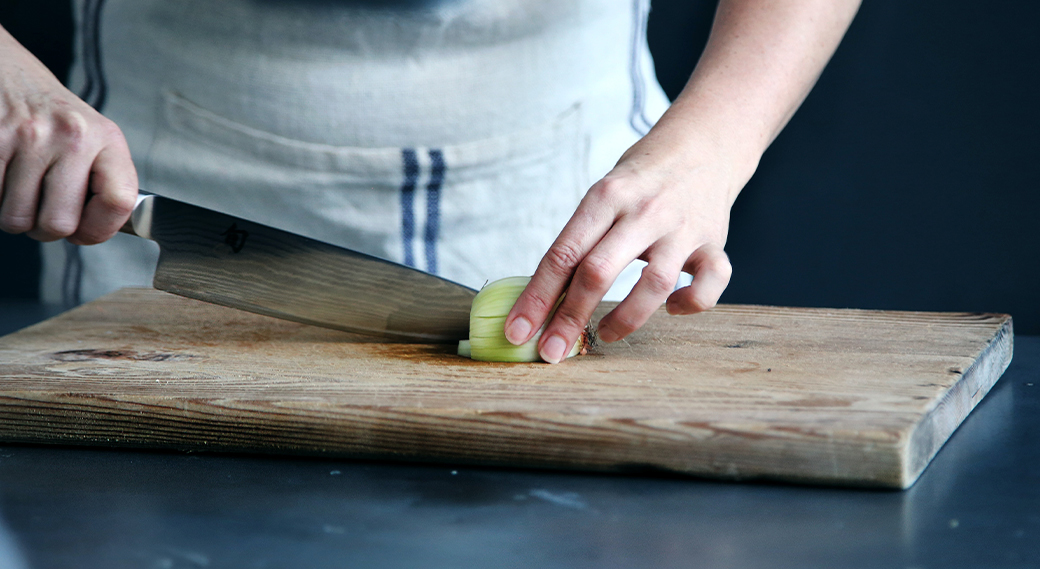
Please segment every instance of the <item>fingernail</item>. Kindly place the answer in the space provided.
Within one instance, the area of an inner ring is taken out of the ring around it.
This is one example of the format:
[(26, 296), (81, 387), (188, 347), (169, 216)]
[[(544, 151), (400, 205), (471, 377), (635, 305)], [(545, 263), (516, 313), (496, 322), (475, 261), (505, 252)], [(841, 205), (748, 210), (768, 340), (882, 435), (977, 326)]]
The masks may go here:
[(515, 319), (505, 330), (505, 335), (508, 341), (515, 345), (520, 345), (526, 340), (532, 328), (531, 323), (525, 318), (521, 316)]
[(566, 341), (559, 336), (554, 335), (547, 340), (543, 345), (540, 354), (543, 360), (553, 364), (558, 363), (563, 359), (567, 346)]
[(619, 335), (617, 333), (607, 326), (601, 325), (598, 330), (598, 338), (606, 343), (611, 343), (616, 341), (619, 339)]

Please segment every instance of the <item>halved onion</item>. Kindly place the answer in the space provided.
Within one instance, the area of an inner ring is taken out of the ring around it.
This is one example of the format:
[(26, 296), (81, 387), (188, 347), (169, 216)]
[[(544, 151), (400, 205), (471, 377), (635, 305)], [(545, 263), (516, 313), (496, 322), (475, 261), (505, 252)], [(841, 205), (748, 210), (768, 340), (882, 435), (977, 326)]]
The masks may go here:
[[(541, 361), (537, 347), (538, 341), (545, 329), (544, 324), (528, 342), (516, 347), (505, 338), (504, 329), (506, 317), (520, 295), (530, 281), (530, 277), (509, 277), (487, 284), (474, 298), (471, 310), (469, 340), (459, 341), (458, 355), (482, 361), (511, 362), (530, 362)], [(565, 357), (569, 357), (586, 353), (591, 340), (591, 328), (588, 327)]]

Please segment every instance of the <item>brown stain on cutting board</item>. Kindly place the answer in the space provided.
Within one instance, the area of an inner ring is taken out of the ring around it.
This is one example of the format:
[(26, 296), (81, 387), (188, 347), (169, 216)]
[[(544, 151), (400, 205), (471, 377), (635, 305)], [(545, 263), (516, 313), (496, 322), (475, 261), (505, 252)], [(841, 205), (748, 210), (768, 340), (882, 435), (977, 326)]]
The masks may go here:
[(1011, 358), (1011, 319), (1005, 315), (723, 306), (693, 317), (669, 317), (662, 310), (626, 341), (597, 347), (594, 353), (556, 365), (477, 362), (456, 356), (454, 346), (398, 343), (259, 316), (145, 289), (126, 289), (0, 340), (0, 439), (11, 441), (332, 455), (606, 470), (645, 468), (738, 479), (765, 478), (833, 484), (904, 488), (913, 482), (948, 436), (999, 377)]
[(182, 354), (155, 352), (141, 353), (131, 349), (121, 349), (117, 350), (109, 349), (82, 349), (80, 350), (67, 350), (52, 354), (52, 358), (64, 362), (73, 362), (97, 360), (122, 360), (159, 362), (188, 360), (201, 357), (190, 354)]

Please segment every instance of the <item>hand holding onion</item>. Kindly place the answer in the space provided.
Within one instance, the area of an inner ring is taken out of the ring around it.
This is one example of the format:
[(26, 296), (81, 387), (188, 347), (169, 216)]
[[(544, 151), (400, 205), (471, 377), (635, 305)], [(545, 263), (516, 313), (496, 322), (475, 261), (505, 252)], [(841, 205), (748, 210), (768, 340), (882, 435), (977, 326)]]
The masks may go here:
[[(580, 334), (601, 299), (623, 268), (636, 258), (649, 262), (632, 291), (599, 325), (599, 337), (606, 342), (617, 341), (639, 328), (664, 301), (671, 314), (689, 314), (713, 307), (729, 282), (731, 266), (724, 250), (731, 204), (756, 168), (759, 158), (805, 98), (836, 48), (858, 8), (859, 0), (779, 0), (771, 3), (748, 0), (720, 0), (710, 38), (688, 84), (649, 133), (624, 155), (612, 171), (592, 187), (541, 263), (506, 319), (505, 336), (516, 345), (530, 340), (548, 319), (537, 345), (544, 360), (558, 363)], [(673, 291), (681, 270), (695, 275), (692, 285)], [(566, 292), (565, 298), (552, 314), (557, 299)]]
[[(631, 293), (598, 324), (599, 338), (606, 342), (618, 341), (642, 326), (665, 300), (670, 314), (690, 314), (714, 307), (728, 283), (732, 269), (723, 248), (726, 240), (730, 207), (746, 177), (734, 175), (718, 151), (706, 144), (697, 153), (677, 147), (664, 128), (656, 129), (629, 150), (610, 173), (591, 188), (545, 257), (505, 320), (505, 336), (512, 344), (525, 344), (541, 332), (536, 347), (543, 360), (557, 364), (581, 336), (596, 307), (621, 271), (635, 258), (648, 262)], [(692, 285), (675, 290), (681, 270), (695, 275)]]

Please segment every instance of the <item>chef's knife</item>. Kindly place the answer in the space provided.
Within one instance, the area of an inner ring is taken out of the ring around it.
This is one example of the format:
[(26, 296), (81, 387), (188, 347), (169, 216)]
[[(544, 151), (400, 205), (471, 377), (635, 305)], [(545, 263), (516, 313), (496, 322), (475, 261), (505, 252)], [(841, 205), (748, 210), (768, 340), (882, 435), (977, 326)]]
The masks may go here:
[(122, 231), (156, 241), (161, 249), (153, 283), (155, 288), (183, 296), (287, 320), (353, 332), (414, 341), (451, 342), (468, 337), (469, 313), (476, 290), (399, 264), (164, 197), (142, 194)]

